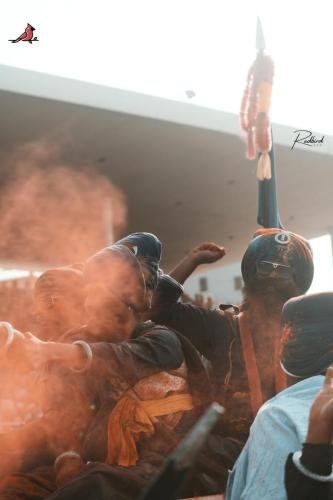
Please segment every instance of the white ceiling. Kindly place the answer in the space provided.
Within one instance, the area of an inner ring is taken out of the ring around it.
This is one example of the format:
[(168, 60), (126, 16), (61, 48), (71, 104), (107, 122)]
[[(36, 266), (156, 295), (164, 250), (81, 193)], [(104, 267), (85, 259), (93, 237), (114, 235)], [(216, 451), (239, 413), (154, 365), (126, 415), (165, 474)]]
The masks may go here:
[[(166, 98), (230, 112), (237, 113), (248, 69), (255, 56), (257, 15), (261, 19), (268, 54), (272, 55), (275, 63), (274, 88), (272, 103), (272, 115), (275, 121), (300, 128), (312, 127), (326, 134), (333, 134), (331, 115), (332, 109), (331, 91), (333, 84), (333, 73), (330, 66), (333, 31), (331, 27), (333, 4), (328, 0), (316, 0), (314, 8), (312, 0), (300, 0), (273, 2), (265, 0), (140, 0), (70, 0), (57, 0), (55, 9), (44, 0), (17, 0), (10, 2), (2, 2), (1, 17), (4, 35), (0, 38), (0, 63), (45, 73)], [(34, 25), (39, 42), (12, 44), (7, 40), (17, 38), (28, 22)], [(187, 90), (195, 91), (189, 100)]]
[[(26, 141), (37, 141), (45, 137), (45, 132), (56, 134), (64, 129), (71, 139), (61, 147), (61, 161), (76, 168), (89, 164), (106, 174), (126, 195), (129, 211), (128, 231), (143, 230), (158, 233), (164, 244), (164, 266), (168, 269), (193, 245), (204, 240), (212, 240), (226, 245), (229, 261), (238, 260), (256, 227), (257, 195), (256, 164), (245, 160), (244, 145), (238, 134), (238, 117), (232, 114), (122, 91), (76, 81), (0, 66), (0, 152), (10, 152)], [(278, 170), (278, 179), (280, 214), (285, 227), (309, 237), (317, 236), (333, 229), (333, 142), (331, 137), (326, 137), (322, 148), (290, 148), (294, 138), (293, 128), (274, 125)]]

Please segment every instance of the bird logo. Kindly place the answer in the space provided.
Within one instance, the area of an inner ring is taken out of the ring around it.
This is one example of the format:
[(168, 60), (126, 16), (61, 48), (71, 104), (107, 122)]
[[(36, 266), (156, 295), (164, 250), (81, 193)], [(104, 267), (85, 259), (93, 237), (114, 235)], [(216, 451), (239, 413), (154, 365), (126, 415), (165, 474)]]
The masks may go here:
[(35, 29), (32, 25), (28, 23), (26, 28), (24, 32), (17, 38), (15, 39), (9, 40), (10, 42), (15, 43), (22, 41), (29, 42), (30, 44), (35, 41), (39, 41), (37, 37), (33, 37), (33, 33), (35, 30)]

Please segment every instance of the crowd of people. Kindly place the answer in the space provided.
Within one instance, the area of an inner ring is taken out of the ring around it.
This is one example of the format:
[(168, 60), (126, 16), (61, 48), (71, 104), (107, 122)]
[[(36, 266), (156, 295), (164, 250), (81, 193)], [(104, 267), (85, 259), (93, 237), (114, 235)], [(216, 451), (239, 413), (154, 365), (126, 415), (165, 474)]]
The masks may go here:
[(176, 447), (213, 401), (219, 402), (226, 410), (208, 438), (191, 475), (181, 491), (182, 498), (223, 494), (228, 499), (312, 500), (333, 498), (332, 444), (333, 434), (333, 340), (333, 293), (305, 294), (311, 285), (314, 270), (311, 248), (304, 238), (291, 232), (275, 228), (256, 231), (244, 254), (241, 267), (244, 284), (244, 301), (238, 306), (227, 304), (214, 309), (180, 300), (184, 283), (199, 265), (219, 261), (225, 254), (224, 248), (213, 243), (204, 243), (191, 250), (168, 275), (160, 269), (162, 243), (151, 233), (134, 233), (101, 250), (83, 263), (45, 271), (34, 285), (34, 310), (36, 322), (27, 333), (13, 327), (6, 317), (0, 324), (0, 362), (7, 393), (19, 387), (25, 390), (25, 399), (21, 403), (20, 425), (0, 427), (0, 500), (134, 499), (139, 497), (159, 471), (166, 457)]

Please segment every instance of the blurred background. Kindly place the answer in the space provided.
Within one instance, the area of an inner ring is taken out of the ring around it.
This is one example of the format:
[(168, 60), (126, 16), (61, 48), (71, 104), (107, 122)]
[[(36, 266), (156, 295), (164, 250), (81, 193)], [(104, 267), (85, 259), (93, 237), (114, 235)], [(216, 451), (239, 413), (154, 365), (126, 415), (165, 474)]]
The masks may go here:
[[(1, 6), (2, 27), (0, 43), (0, 315), (22, 329), (27, 322), (28, 305), (35, 276), (48, 267), (82, 261), (91, 253), (131, 231), (149, 231), (158, 234), (164, 245), (162, 267), (167, 272), (194, 245), (206, 240), (224, 244), (228, 255), (217, 266), (200, 269), (186, 284), (187, 298), (211, 307), (220, 302), (239, 303), (242, 292), (240, 259), (256, 228), (257, 199), (256, 162), (245, 160), (245, 145), (239, 126), (239, 107), (248, 69), (256, 54), (255, 40), (257, 15), (261, 17), (267, 48), (276, 65), (271, 113), (275, 146), (280, 216), (285, 227), (312, 240), (315, 259), (315, 279), (311, 291), (332, 289), (333, 179), (332, 73), (329, 68), (333, 38), (331, 26), (333, 6), (329, 0), (284, 2), (203, 0), (77, 1), (14, 0)], [(316, 146), (297, 145), (291, 150), (297, 129), (307, 129), (324, 141)], [(33, 25), (38, 42), (13, 44), (8, 41), (21, 34), (28, 22)]]

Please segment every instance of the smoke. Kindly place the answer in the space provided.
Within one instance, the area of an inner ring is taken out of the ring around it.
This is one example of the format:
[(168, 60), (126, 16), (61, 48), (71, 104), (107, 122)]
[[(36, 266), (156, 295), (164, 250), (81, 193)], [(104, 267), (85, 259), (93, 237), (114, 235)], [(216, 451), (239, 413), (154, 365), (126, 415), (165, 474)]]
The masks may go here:
[(2, 262), (43, 267), (66, 264), (83, 261), (89, 256), (111, 242), (110, 238), (118, 238), (125, 229), (127, 212), (124, 194), (107, 178), (99, 174), (91, 167), (75, 168), (62, 164), (60, 160), (60, 146), (49, 140), (44, 140), (24, 145), (10, 155), (2, 159), (2, 170), (7, 173), (6, 180), (1, 189), (0, 212), (0, 255)]
[[(64, 143), (56, 138), (25, 144), (14, 152), (1, 158), (0, 162), (3, 179), (0, 188), (0, 252), (1, 264), (13, 265), (15, 268), (28, 266), (34, 269), (41, 269), (85, 261), (90, 256), (122, 235), (126, 227), (127, 209), (124, 195), (109, 179), (97, 172), (93, 167), (69, 166), (61, 161), (61, 150)], [(16, 450), (19, 429), (36, 419), (41, 409), (41, 397), (39, 384), (34, 381), (36, 374), (30, 373), (22, 373), (19, 369), (20, 359), (16, 360), (14, 366), (6, 364), (2, 357), (0, 367), (2, 386), (0, 396), (0, 444), (6, 443), (7, 450)], [(11, 320), (12, 316), (19, 318), (21, 302), (17, 300), (17, 293), (13, 288), (11, 296), (5, 288), (3, 293), (8, 296), (11, 309), (6, 312), (1, 309), (3, 320)], [(14, 466), (20, 466), (20, 452), (15, 458), (9, 451), (7, 464), (4, 456), (0, 464), (0, 477)], [(33, 449), (35, 444), (32, 432), (30, 439), (28, 431), (19, 445)], [(51, 392), (51, 382), (43, 398)], [(38, 430), (37, 421), (34, 429)], [(6, 433), (13, 428), (13, 433)]]

